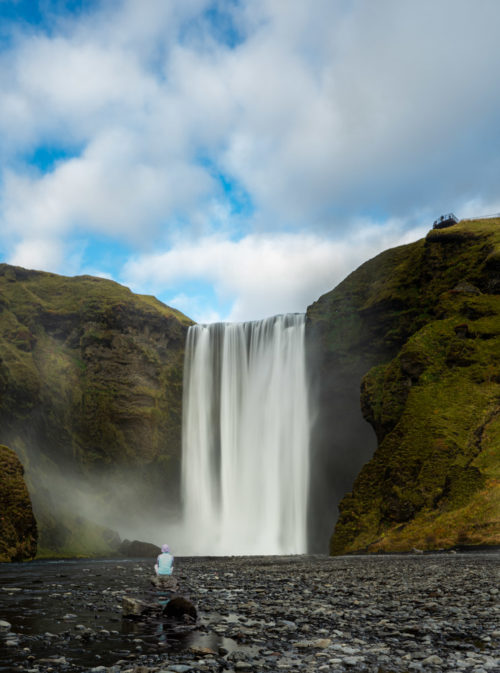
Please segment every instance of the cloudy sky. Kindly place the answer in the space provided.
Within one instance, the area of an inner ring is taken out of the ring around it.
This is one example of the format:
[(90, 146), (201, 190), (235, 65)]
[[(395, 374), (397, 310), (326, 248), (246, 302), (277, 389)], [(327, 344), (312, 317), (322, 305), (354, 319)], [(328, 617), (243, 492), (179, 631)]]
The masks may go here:
[(0, 259), (13, 264), (70, 275), (89, 273), (113, 278), (139, 292), (153, 294), (199, 321), (254, 319), (288, 311), (301, 311), (365, 260), (383, 249), (424, 236), (436, 217), (451, 210), (461, 217), (500, 212), (500, 139), (500, 1), (491, 0), (0, 0)]

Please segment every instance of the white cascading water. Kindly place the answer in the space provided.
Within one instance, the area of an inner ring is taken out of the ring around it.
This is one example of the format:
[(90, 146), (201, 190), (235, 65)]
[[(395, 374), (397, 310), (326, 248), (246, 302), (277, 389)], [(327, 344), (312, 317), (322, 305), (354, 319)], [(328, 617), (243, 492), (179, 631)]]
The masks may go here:
[(183, 553), (217, 555), (305, 553), (306, 549), (306, 524), (309, 474), (309, 419), (304, 346), (305, 315), (289, 314), (255, 322), (232, 324), (197, 325), (190, 328), (187, 339), (184, 378), (182, 483), (184, 512), (183, 523), (185, 543)]

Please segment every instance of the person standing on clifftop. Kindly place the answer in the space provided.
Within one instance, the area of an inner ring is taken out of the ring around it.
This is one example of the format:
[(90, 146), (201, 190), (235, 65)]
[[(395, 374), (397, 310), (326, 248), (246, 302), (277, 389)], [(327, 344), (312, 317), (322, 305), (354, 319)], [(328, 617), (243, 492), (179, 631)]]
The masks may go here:
[(161, 554), (157, 558), (157, 562), (154, 567), (157, 576), (171, 575), (173, 571), (174, 557), (170, 552), (168, 544), (164, 544), (161, 548)]

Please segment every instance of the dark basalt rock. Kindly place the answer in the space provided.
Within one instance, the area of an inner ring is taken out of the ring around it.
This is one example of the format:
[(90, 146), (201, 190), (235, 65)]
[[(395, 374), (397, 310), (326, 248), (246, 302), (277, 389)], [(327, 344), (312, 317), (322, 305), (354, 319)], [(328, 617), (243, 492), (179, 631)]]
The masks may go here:
[(159, 547), (153, 544), (136, 540), (132, 541), (124, 540), (120, 545), (118, 549), (118, 553), (131, 558), (145, 558), (149, 557), (153, 558), (157, 556), (161, 551)]
[(197, 610), (193, 603), (187, 598), (180, 596), (176, 596), (169, 601), (163, 610), (163, 616), (171, 619), (195, 622), (197, 618)]

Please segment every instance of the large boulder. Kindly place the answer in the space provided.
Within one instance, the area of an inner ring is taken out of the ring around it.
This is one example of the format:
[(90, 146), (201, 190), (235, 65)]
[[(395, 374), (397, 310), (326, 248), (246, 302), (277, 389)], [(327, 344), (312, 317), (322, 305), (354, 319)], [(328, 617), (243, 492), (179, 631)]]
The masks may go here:
[(24, 479), (24, 469), (15, 452), (6, 446), (0, 445), (0, 561), (20, 561), (31, 559), (35, 556), (37, 548), (37, 528), (28, 491)]
[(178, 587), (178, 583), (176, 578), (172, 575), (158, 575), (151, 578), (151, 583), (154, 587), (162, 592), (173, 592), (177, 591)]

